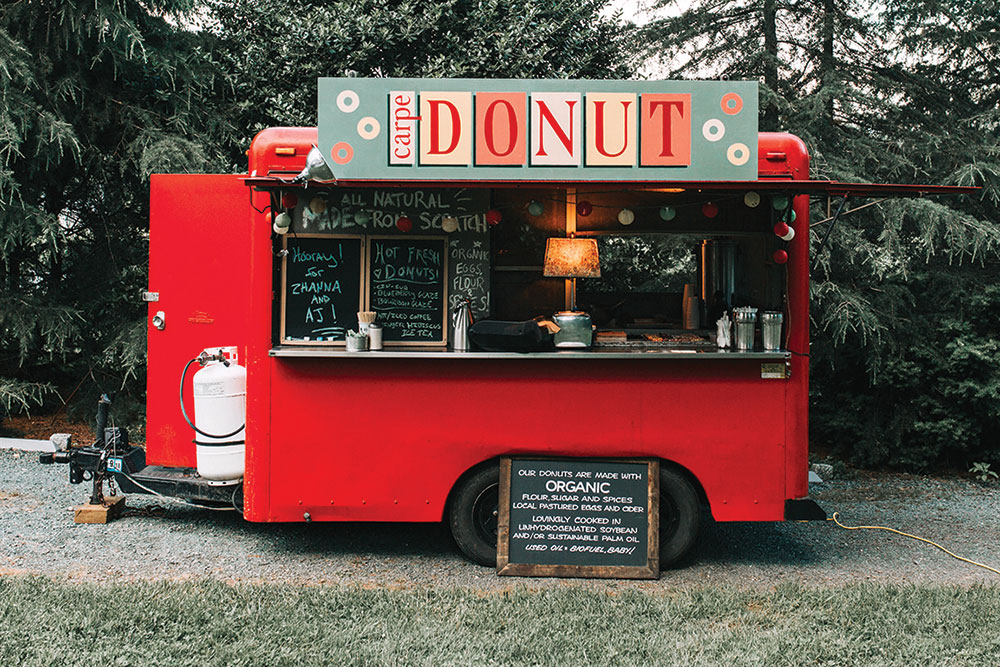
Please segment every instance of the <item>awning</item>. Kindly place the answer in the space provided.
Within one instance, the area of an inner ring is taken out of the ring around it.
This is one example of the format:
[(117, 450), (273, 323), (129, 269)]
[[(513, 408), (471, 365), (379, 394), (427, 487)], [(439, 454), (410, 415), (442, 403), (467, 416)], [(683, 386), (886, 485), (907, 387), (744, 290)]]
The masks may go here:
[(407, 188), (450, 187), (541, 188), (573, 187), (582, 192), (596, 190), (632, 190), (648, 192), (662, 190), (673, 192), (745, 192), (750, 191), (777, 192), (793, 195), (812, 195), (860, 197), (920, 197), (924, 196), (970, 194), (979, 191), (980, 187), (919, 184), (883, 184), (842, 182), (826, 180), (795, 180), (779, 178), (765, 178), (754, 181), (675, 181), (654, 183), (648, 182), (615, 181), (605, 182), (586, 181), (574, 182), (532, 181), (404, 181), (390, 180), (292, 183), (295, 173), (286, 176), (244, 177), (246, 186), (261, 190), (295, 187), (331, 188), (356, 187)]

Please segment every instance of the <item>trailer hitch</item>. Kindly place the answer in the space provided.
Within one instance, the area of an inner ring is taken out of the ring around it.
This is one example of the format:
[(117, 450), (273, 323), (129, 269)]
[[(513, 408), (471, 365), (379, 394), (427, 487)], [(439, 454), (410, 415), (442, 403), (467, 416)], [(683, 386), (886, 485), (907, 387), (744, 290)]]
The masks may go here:
[(69, 467), (69, 480), (71, 484), (79, 484), (89, 480), (93, 483), (89, 504), (100, 505), (104, 503), (104, 482), (116, 473), (129, 475), (145, 467), (145, 452), (141, 447), (130, 445), (127, 430), (122, 427), (108, 427), (109, 410), (114, 398), (114, 393), (104, 393), (99, 399), (96, 420), (96, 441), (88, 446), (74, 447), (70, 441), (65, 448), (54, 452), (44, 452), (39, 455), (39, 463), (44, 464), (66, 463)]

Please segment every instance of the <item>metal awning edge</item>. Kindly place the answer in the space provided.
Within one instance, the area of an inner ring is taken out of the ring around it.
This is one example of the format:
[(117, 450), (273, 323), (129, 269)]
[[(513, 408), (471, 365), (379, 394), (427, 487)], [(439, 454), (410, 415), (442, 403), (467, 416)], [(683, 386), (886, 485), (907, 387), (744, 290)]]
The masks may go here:
[(335, 183), (291, 183), (293, 175), (289, 174), (287, 179), (274, 176), (250, 176), (241, 178), (247, 186), (263, 190), (305, 186), (322, 188), (345, 187), (389, 187), (393, 188), (462, 187), (531, 188), (562, 186), (576, 188), (582, 192), (592, 188), (620, 188), (624, 190), (651, 191), (664, 187), (682, 189), (689, 192), (710, 191), (744, 192), (751, 190), (786, 193), (796, 195), (813, 195), (863, 197), (879, 196), (892, 197), (919, 197), (933, 195), (972, 194), (982, 189), (977, 186), (964, 186), (917, 184), (885, 184), (842, 182), (825, 180), (797, 180), (782, 178), (764, 178), (752, 181), (516, 181), (480, 180), (476, 181), (406, 180), (342, 180)]

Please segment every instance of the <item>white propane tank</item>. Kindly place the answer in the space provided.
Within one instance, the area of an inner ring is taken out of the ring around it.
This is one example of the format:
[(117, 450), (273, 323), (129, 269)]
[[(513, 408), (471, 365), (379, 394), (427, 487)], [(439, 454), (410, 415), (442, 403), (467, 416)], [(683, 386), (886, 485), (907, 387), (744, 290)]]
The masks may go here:
[[(200, 476), (211, 481), (235, 481), (243, 478), (245, 467), (245, 430), (241, 429), (246, 419), (246, 369), (238, 364), (236, 347), (208, 348), (202, 353), (207, 357), (222, 353), (229, 362), (228, 366), (220, 360), (212, 359), (193, 376), (194, 422), (197, 429), (195, 438), (197, 469)], [(209, 437), (204, 434), (228, 436), (223, 438)]]

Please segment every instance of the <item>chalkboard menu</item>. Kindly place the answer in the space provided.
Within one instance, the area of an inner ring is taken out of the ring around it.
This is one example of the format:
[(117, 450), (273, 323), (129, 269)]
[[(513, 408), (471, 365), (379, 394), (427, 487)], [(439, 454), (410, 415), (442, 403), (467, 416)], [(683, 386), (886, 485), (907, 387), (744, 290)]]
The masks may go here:
[(659, 465), (657, 461), (637, 460), (502, 458), (501, 463), (498, 550), (498, 573), (502, 575), (625, 578), (659, 578), (658, 527)]
[(368, 309), (377, 312), (377, 321), (383, 325), (383, 339), (387, 344), (442, 345), (447, 344), (447, 240), (443, 237), (379, 236), (369, 238), (368, 263)]
[(283, 239), (282, 281), (281, 340), (282, 344), (313, 344), (317, 342), (344, 341), (347, 329), (357, 329), (357, 312), (362, 309), (362, 268), (363, 244), (361, 236), (299, 235), (293, 237), (287, 236)]
[[(397, 230), (396, 223), (402, 215), (410, 218), (413, 224), (412, 235), (446, 237), (448, 241), (448, 304), (450, 308), (465, 300), (470, 301), (474, 318), (481, 319), (490, 313), (490, 252), (491, 234), (485, 216), (492, 206), (490, 189), (481, 188), (336, 188), (325, 189), (289, 190), (298, 202), (292, 212), (292, 232), (299, 234), (363, 234), (409, 236)], [(457, 228), (452, 231), (445, 231), (444, 222), (449, 217)], [(506, 204), (504, 216), (513, 215), (511, 206)], [(543, 235), (540, 247), (545, 247)], [(495, 229), (504, 229), (505, 223)]]

